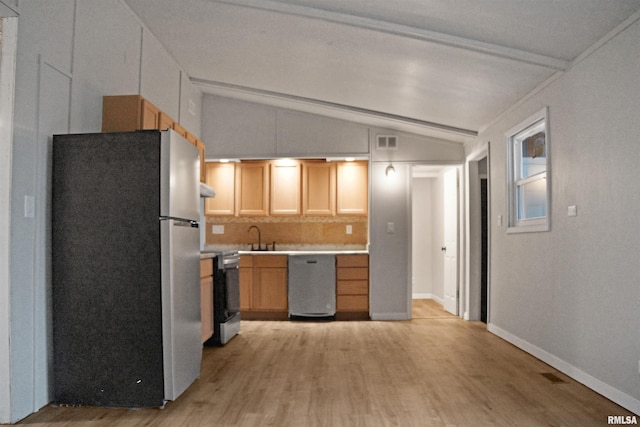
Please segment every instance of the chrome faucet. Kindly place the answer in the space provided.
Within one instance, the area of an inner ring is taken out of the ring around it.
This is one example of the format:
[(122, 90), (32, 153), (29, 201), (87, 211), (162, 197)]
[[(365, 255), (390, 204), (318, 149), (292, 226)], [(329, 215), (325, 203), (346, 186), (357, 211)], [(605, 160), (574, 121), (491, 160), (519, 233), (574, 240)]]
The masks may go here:
[[(261, 247), (261, 232), (258, 226), (253, 225), (251, 226), (250, 226), (247, 232), (250, 232), (254, 227), (258, 232), (258, 246), (257, 250), (259, 251), (262, 250)], [(256, 250), (254, 249), (254, 245), (252, 242), (251, 246), (251, 250)]]

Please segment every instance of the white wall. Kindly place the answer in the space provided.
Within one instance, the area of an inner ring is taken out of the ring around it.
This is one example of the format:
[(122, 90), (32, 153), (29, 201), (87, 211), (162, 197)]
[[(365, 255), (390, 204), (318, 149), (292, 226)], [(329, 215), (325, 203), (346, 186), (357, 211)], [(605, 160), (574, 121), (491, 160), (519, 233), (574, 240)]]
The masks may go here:
[[(141, 87), (141, 73), (147, 81), (153, 81), (156, 72), (160, 81), (174, 75), (172, 91), (150, 85), (145, 86), (145, 96), (177, 118), (181, 104), (180, 93), (185, 91), (182, 73), (175, 62), (146, 33), (148, 48), (144, 57), (146, 69), (142, 69), (141, 35), (146, 31), (129, 9), (120, 0), (21, 0), (20, 7), (13, 131), (13, 142), (11, 150), (11, 198), (9, 255), (0, 252), (1, 262), (10, 262), (9, 290), (0, 283), (0, 291), (11, 296), (8, 305), (11, 319), (0, 317), (0, 331), (10, 331), (9, 362), (0, 352), (0, 379), (10, 378), (10, 395), (5, 397), (6, 389), (0, 388), (3, 403), (0, 407), (0, 422), (14, 422), (41, 408), (51, 400), (49, 386), (51, 333), (50, 290), (50, 170), (51, 136), (56, 133), (101, 131), (102, 96), (109, 94), (139, 93)], [(35, 206), (34, 217), (24, 217), (25, 197), (33, 198)], [(198, 93), (191, 88), (190, 96), (198, 99)], [(200, 123), (200, 117), (194, 117), (193, 123)], [(195, 134), (201, 131), (189, 129)]]
[[(3, 19), (2, 35), (3, 39), (2, 54), (0, 61), (0, 223), (7, 224), (11, 222), (11, 187), (12, 165), (12, 137), (13, 107), (14, 102), (12, 89), (15, 76), (15, 70), (17, 34), (17, 18)], [(10, 228), (5, 226), (0, 228), (0, 422), (9, 422), (11, 413), (10, 360), (10, 300), (11, 296), (10, 287)]]
[[(640, 355), (640, 318), (638, 314), (640, 266), (640, 243), (637, 214), (640, 210), (640, 83), (640, 22), (636, 22), (580, 62), (568, 72), (506, 113), (479, 135), (478, 144), (490, 143), (491, 158), (490, 163), (492, 221), (491, 238), (490, 330), (541, 358), (636, 413), (640, 413), (640, 375), (638, 371)], [(551, 170), (551, 232), (507, 234), (505, 228), (497, 226), (496, 215), (506, 217), (506, 131), (545, 106), (549, 106)], [(571, 205), (577, 205), (577, 217), (568, 217), (566, 208)], [(477, 146), (467, 146), (468, 152), (476, 151)]]
[(211, 95), (203, 95), (203, 138), (206, 144), (208, 158), (260, 158), (283, 157), (318, 157), (330, 155), (367, 155), (369, 151), (369, 131), (367, 126), (327, 117)]
[(142, 33), (142, 46), (140, 80), (140, 94), (146, 98), (175, 121), (179, 120), (180, 110), (180, 99), (181, 71), (178, 65), (160, 43), (146, 28)]
[(178, 120), (181, 125), (191, 133), (202, 139), (202, 124), (201, 126), (202, 112), (203, 94), (196, 86), (192, 84), (185, 72), (181, 72), (180, 101), (180, 110), (179, 117), (175, 119)]
[[(49, 143), (48, 132), (67, 132), (70, 91), (69, 77), (72, 66), (72, 49), (74, 1), (68, 0), (54, 3), (41, 0), (21, 2), (18, 29), (18, 55), (17, 59), (13, 150), (12, 155), (12, 196), (10, 258), (11, 289), (10, 310), (11, 316), (10, 335), (10, 367), (11, 377), (10, 420), (14, 421), (47, 404), (49, 392), (48, 376), (50, 336), (47, 324), (50, 289), (46, 280), (48, 269), (46, 247), (49, 233), (47, 204), (48, 198), (48, 165)], [(33, 217), (25, 217), (25, 197), (34, 200), (35, 209)]]
[(74, 45), (74, 54), (72, 100), (71, 132), (97, 132), (101, 130), (102, 108), (102, 95), (117, 95), (136, 94), (140, 92), (140, 62), (142, 33), (140, 25), (135, 17), (118, 6), (117, 2), (100, 0), (83, 0), (77, 3)]
[[(411, 318), (411, 247), (411, 165), (405, 164), (395, 165), (396, 173), (392, 178), (385, 175), (386, 163), (372, 163), (370, 170), (371, 200), (370, 221), (370, 315), (373, 320), (402, 320)], [(393, 232), (387, 231), (390, 223), (394, 228)]]
[[(371, 189), (370, 238), (370, 268), (370, 312), (372, 319), (407, 319), (411, 317), (412, 234), (411, 213), (412, 205), (411, 174), (412, 164), (461, 164), (464, 158), (464, 148), (459, 144), (422, 136), (391, 131), (386, 129), (371, 128), (370, 133), (370, 142), (374, 148), (377, 134), (386, 135), (393, 134), (398, 136), (398, 150), (371, 150), (372, 163), (370, 181)], [(444, 296), (442, 254), (438, 251), (432, 251), (432, 293), (436, 299)], [(439, 237), (438, 230), (443, 230), (444, 222), (443, 213), (433, 210), (432, 248), (440, 248), (443, 243), (443, 235)], [(441, 178), (432, 180), (431, 199), (435, 206), (444, 206), (443, 182)], [(386, 167), (391, 163), (397, 171), (395, 179), (389, 179), (384, 174)], [(388, 222), (394, 222), (395, 233), (387, 233)]]
[(413, 298), (432, 298), (432, 254), (434, 248), (432, 242), (432, 213), (433, 205), (431, 190), (433, 178), (418, 178), (414, 177), (412, 181), (412, 288)]

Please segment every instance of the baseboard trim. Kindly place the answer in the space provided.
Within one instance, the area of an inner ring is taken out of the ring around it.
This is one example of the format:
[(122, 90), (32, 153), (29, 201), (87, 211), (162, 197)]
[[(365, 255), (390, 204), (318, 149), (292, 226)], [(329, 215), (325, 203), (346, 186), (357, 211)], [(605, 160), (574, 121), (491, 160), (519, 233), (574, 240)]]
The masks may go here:
[(411, 319), (411, 315), (403, 312), (404, 313), (371, 313), (370, 318), (371, 316), (371, 320), (405, 320), (409, 320)]
[(629, 395), (592, 376), (578, 368), (552, 354), (524, 340), (493, 324), (489, 323), (487, 326), (487, 330), (546, 363), (568, 376), (581, 383), (619, 405), (636, 414), (640, 415), (640, 400)]
[(412, 295), (412, 299), (431, 299), (437, 302), (442, 305), (444, 304), (444, 300), (441, 298), (433, 294), (429, 293), (413, 293)]

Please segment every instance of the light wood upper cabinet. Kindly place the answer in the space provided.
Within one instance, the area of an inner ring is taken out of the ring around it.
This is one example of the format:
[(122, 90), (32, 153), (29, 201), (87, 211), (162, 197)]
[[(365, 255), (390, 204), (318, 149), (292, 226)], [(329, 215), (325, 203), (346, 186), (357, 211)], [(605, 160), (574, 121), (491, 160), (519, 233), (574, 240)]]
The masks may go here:
[(158, 124), (158, 125), (157, 129), (162, 130), (166, 130), (175, 128), (174, 127), (175, 121), (169, 116), (161, 111), (159, 115)]
[(303, 162), (303, 169), (302, 211), (304, 215), (325, 215), (330, 216), (335, 214), (336, 210), (336, 170), (335, 163), (323, 162)]
[(295, 161), (275, 161), (270, 164), (270, 213), (273, 215), (299, 215), (301, 211), (300, 203), (301, 187), (301, 166), (299, 162)]
[[(178, 123), (176, 122), (172, 122), (172, 124), (171, 128), (183, 137), (188, 140), (190, 139), (186, 137), (189, 135), (188, 134), (187, 130)], [(194, 141), (190, 141), (191, 143), (195, 145)]]
[(304, 161), (243, 161), (239, 163), (206, 163), (206, 182), (216, 190), (216, 197), (205, 202), (206, 215), (272, 216), (287, 215), (332, 216), (337, 214), (348, 216), (366, 216), (368, 212), (368, 165), (367, 161), (347, 162), (329, 162), (313, 160)]
[(203, 183), (206, 178), (206, 172), (204, 163), (205, 157), (205, 147), (204, 143), (191, 134), (183, 127), (149, 101), (140, 95), (119, 95), (115, 96), (103, 96), (103, 109), (102, 132), (126, 132), (140, 130), (163, 130), (172, 129), (185, 138), (200, 150), (200, 179)]
[(236, 171), (236, 180), (237, 184), (236, 191), (236, 211), (238, 215), (257, 216), (266, 216), (269, 212), (269, 199), (268, 195), (269, 189), (269, 162), (258, 161), (256, 162), (244, 162), (237, 164)]
[(345, 215), (367, 215), (368, 211), (368, 163), (365, 161), (356, 161), (354, 162), (338, 162), (337, 167), (337, 213)]
[[(127, 95), (123, 96), (107, 96), (103, 97), (103, 109), (102, 132), (133, 131), (143, 129), (143, 119), (150, 115), (152, 118), (147, 120), (153, 121), (153, 112), (148, 113), (145, 117), (144, 112), (145, 103), (143, 104), (144, 99), (138, 95)], [(157, 123), (157, 115), (160, 111), (155, 108), (155, 120), (154, 125), (151, 129), (155, 128), (155, 123)]]
[(140, 101), (141, 106), (140, 117), (140, 125), (137, 129), (151, 130), (155, 129), (159, 129), (160, 117), (160, 110), (154, 105), (143, 97)]
[(205, 182), (213, 188), (216, 192), (216, 197), (205, 199), (205, 214), (210, 215), (235, 215), (235, 199), (236, 195), (235, 180), (235, 165), (232, 163), (220, 163), (206, 162), (205, 167), (206, 177)]

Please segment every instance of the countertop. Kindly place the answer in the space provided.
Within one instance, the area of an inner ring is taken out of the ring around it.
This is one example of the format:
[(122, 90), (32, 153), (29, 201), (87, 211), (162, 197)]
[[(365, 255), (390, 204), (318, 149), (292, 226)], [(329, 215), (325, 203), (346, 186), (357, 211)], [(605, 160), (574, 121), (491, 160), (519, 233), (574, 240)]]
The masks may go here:
[[(354, 249), (352, 250), (287, 250), (265, 251), (260, 251), (240, 250), (237, 252), (241, 255), (317, 255), (321, 254), (332, 255), (369, 254), (367, 250), (362, 250)], [(222, 251), (208, 250), (203, 250), (200, 255), (201, 260), (215, 257), (217, 253), (223, 252)]]
[(287, 250), (278, 250), (274, 251), (239, 251), (239, 254), (244, 255), (315, 255), (319, 254), (336, 255), (361, 254), (368, 254), (368, 251), (364, 250)]

